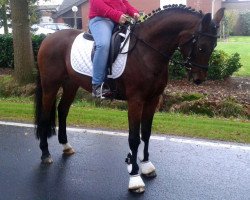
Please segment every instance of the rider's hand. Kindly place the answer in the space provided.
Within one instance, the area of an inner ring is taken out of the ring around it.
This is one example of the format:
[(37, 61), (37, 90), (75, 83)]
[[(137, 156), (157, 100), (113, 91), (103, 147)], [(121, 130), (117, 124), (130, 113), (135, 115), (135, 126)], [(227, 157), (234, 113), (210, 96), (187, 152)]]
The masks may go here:
[(127, 20), (127, 16), (124, 14), (123, 13), (120, 17), (119, 22), (120, 24), (124, 24)]
[(137, 22), (139, 20), (140, 16), (140, 14), (138, 13), (134, 13), (134, 17), (133, 17)]

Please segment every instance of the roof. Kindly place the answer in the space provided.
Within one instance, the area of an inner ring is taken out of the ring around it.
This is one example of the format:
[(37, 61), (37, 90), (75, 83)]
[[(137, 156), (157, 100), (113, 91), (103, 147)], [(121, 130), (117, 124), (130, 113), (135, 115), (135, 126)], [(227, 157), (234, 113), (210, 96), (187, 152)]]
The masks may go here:
[(58, 11), (54, 16), (54, 17), (58, 17), (71, 10), (73, 6), (78, 6), (88, 1), (89, 0), (63, 0), (62, 4), (59, 6)]
[(37, 10), (45, 10), (56, 11), (58, 7), (58, 5), (41, 5), (37, 7)]

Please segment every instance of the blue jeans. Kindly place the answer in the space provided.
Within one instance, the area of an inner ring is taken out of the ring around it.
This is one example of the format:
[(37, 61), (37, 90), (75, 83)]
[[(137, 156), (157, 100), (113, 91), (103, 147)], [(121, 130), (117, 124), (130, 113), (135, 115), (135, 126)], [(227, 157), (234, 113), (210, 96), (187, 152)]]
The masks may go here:
[(107, 71), (107, 64), (110, 46), (111, 39), (112, 35), (112, 32), (114, 28), (115, 23), (109, 19), (100, 17), (94, 17), (96, 18), (92, 18), (89, 22), (89, 28), (94, 38), (96, 44), (96, 48), (93, 60), (93, 71), (92, 84), (99, 84), (103, 83), (106, 77)]

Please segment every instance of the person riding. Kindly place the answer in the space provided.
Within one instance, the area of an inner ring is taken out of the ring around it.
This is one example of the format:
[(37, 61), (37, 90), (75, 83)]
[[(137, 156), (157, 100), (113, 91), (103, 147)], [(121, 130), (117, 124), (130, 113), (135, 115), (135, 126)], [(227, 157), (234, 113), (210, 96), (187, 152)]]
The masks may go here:
[(107, 96), (111, 94), (110, 90), (106, 88), (102, 90), (102, 85), (106, 78), (107, 70), (107, 66), (109, 51), (111, 38), (112, 36), (112, 32), (116, 24), (124, 24), (127, 20), (127, 14), (136, 20), (140, 17), (137, 9), (130, 5), (127, 0), (90, 0), (89, 24), (89, 28), (94, 38), (96, 47), (94, 56), (93, 61), (93, 66), (92, 89), (92, 97), (103, 97)]

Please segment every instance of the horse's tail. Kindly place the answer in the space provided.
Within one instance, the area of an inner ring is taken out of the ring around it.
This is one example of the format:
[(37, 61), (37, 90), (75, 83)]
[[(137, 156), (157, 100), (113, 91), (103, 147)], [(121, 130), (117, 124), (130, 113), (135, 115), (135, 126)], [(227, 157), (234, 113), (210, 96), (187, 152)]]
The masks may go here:
[(43, 94), (43, 92), (41, 84), (41, 80), (39, 70), (38, 72), (36, 82), (35, 96), (34, 100), (35, 110), (35, 131), (37, 139), (39, 139), (44, 136), (49, 137), (50, 137), (53, 135), (55, 135), (55, 131), (56, 123), (55, 124), (56, 118), (56, 102), (55, 100), (53, 104), (50, 113), (44, 113), (43, 108), (42, 100)]

